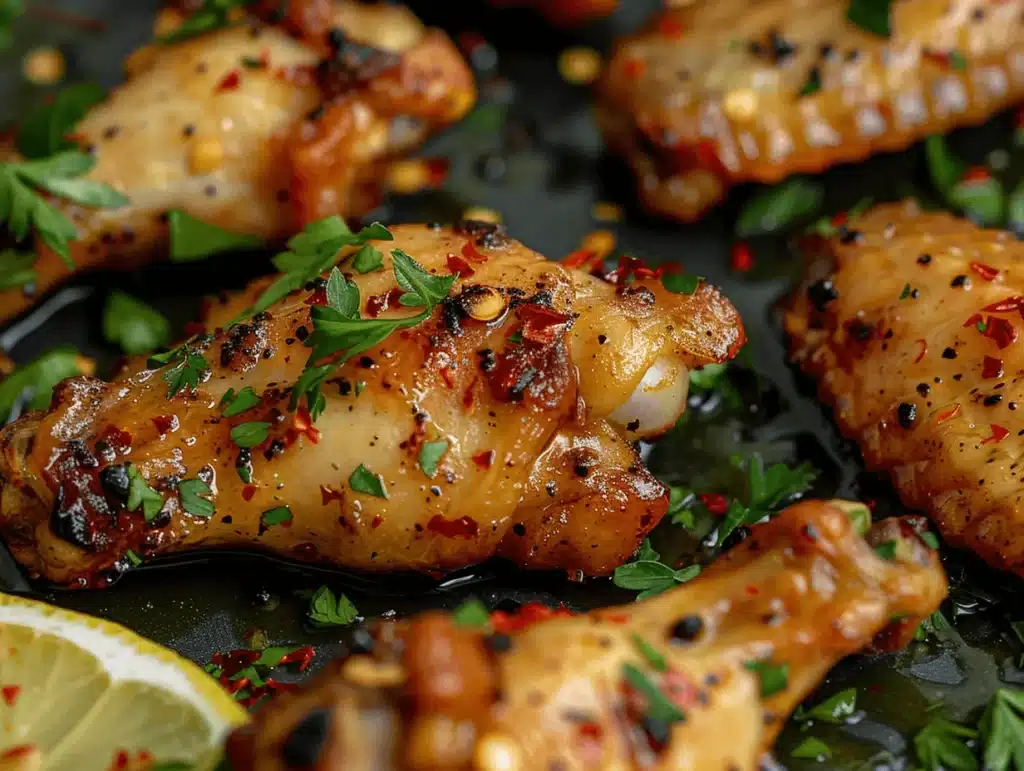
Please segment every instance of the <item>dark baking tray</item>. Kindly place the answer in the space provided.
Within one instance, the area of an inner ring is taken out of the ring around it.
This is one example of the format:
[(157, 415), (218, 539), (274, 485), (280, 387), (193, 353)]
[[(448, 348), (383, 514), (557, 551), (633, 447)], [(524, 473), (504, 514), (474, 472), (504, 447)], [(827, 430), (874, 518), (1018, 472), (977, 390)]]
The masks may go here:
[[(386, 222), (452, 220), (472, 203), (500, 211), (512, 235), (553, 258), (575, 250), (584, 235), (600, 226), (613, 229), (622, 251), (654, 261), (678, 261), (722, 287), (742, 313), (750, 335), (749, 360), (756, 374), (740, 371), (733, 380), (746, 399), (741, 407), (715, 396), (694, 399), (686, 423), (648, 451), (651, 466), (665, 478), (703, 489), (724, 489), (735, 482), (726, 457), (758, 451), (770, 462), (810, 460), (821, 472), (814, 494), (870, 497), (880, 513), (900, 510), (887, 483), (863, 472), (856, 449), (840, 439), (807, 384), (788, 367), (775, 306), (800, 271), (800, 257), (783, 238), (756, 243), (756, 269), (742, 275), (728, 270), (732, 222), (748, 191), (739, 189), (725, 206), (698, 225), (685, 227), (652, 219), (635, 209), (629, 177), (615, 160), (606, 157), (590, 114), (588, 90), (565, 83), (557, 73), (557, 54), (569, 44), (607, 47), (614, 36), (638, 24), (658, 3), (632, 0), (614, 18), (572, 31), (551, 30), (526, 12), (490, 13), (477, 1), (411, 3), (422, 16), (453, 33), (476, 32), (495, 46), (477, 53), (483, 83), (481, 108), (465, 122), (424, 149), (425, 156), (449, 156), (452, 170), (444, 189), (389, 202), (376, 216)], [(320, 663), (345, 650), (346, 632), (313, 630), (302, 622), (310, 593), (323, 582), (348, 595), (366, 617), (455, 605), (471, 595), (503, 608), (528, 600), (564, 603), (577, 609), (631, 599), (607, 581), (572, 583), (557, 574), (522, 574), (496, 562), (461, 572), (440, 583), (411, 576), (368, 577), (308, 568), (250, 554), (197, 555), (143, 567), (106, 591), (68, 592), (28, 583), (5, 549), (0, 548), (0, 589), (34, 595), (63, 606), (119, 621), (203, 664), (215, 652), (244, 646), (247, 632), (264, 629), (272, 642), (312, 643)], [(878, 658), (852, 657), (837, 667), (822, 687), (823, 694), (856, 684), (863, 716), (856, 724), (814, 729), (836, 751), (830, 767), (847, 769), (906, 768), (907, 736), (930, 719), (924, 708), (940, 697), (950, 718), (970, 718), (1000, 683), (1024, 685), (1019, 644), (1008, 623), (1024, 617), (1017, 578), (992, 573), (967, 555), (948, 553), (945, 562), (956, 587), (945, 609), (958, 630), (945, 641)], [(197, 313), (198, 293), (239, 286), (270, 267), (265, 255), (235, 256), (192, 265), (155, 264), (133, 274), (92, 275), (53, 296), (37, 310), (0, 331), (0, 344), (17, 361), (26, 361), (55, 344), (71, 343), (109, 367), (118, 354), (102, 341), (98, 320), (105, 291), (116, 286), (148, 300), (180, 325)], [(70, 79), (117, 83), (125, 55), (148, 39), (159, 0), (69, 0), (35, 4), (16, 30), (15, 47), (5, 55), (0, 80), (8, 120), (47, 95), (20, 76), (20, 55), (38, 43), (58, 44), (68, 60)], [(836, 170), (827, 176), (828, 209), (845, 208), (865, 194), (881, 199), (904, 196), (924, 180), (921, 152), (917, 149)], [(1005, 129), (1000, 120), (958, 139), (962, 151), (977, 153)], [(613, 200), (626, 208), (626, 220), (609, 226), (592, 220), (591, 205)], [(778, 757), (790, 768), (823, 768), (821, 764), (790, 759), (788, 751), (802, 736), (791, 724), (779, 744)], [(75, 22), (76, 16), (107, 22), (101, 32)]]

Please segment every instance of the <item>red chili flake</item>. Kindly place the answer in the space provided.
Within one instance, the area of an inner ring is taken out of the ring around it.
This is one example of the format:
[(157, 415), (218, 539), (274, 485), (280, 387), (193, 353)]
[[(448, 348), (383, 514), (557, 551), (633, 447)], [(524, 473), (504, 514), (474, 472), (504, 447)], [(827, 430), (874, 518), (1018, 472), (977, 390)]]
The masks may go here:
[(216, 88), (217, 92), (236, 90), (240, 84), (240, 75), (238, 70), (232, 70), (219, 82)]
[(303, 672), (307, 669), (311, 661), (315, 656), (315, 651), (312, 647), (307, 645), (298, 648), (282, 657), (279, 662), (280, 665), (295, 663), (299, 663), (298, 671)]
[(925, 339), (919, 339), (914, 341), (921, 346), (921, 349), (914, 361), (915, 364), (921, 361), (927, 353), (928, 347), (927, 343)]
[(720, 516), (725, 514), (728, 509), (728, 500), (724, 495), (716, 493), (705, 493), (698, 496), (701, 501), (711, 514)]
[(344, 501), (345, 495), (344, 491), (336, 491), (325, 485), (320, 485), (322, 505), (325, 506), (334, 501)]
[(194, 321), (185, 322), (184, 329), (184, 334), (186, 337), (190, 337), (206, 333), (206, 326), (202, 322)]
[(1000, 442), (1008, 436), (1010, 432), (1007, 428), (996, 424), (991, 424), (990, 427), (992, 432), (991, 436), (982, 441), (982, 444), (992, 444)]
[(308, 305), (327, 305), (327, 301), (326, 286), (316, 288), (306, 299), (304, 302)]
[(256, 486), (250, 484), (244, 486), (241, 493), (243, 500), (247, 502), (252, 500), (257, 490)]
[(455, 383), (451, 373), (450, 368), (446, 367), (442, 367), (438, 370), (440, 375), (445, 384), (449, 389), (454, 387)]
[(488, 257), (478, 251), (472, 242), (466, 242), (461, 251), (462, 256), (469, 262), (479, 264), (487, 262)]
[(449, 172), (450, 164), (449, 160), (443, 157), (426, 159), (424, 162), (428, 172), (428, 184), (432, 187), (436, 188), (442, 186), (446, 179)]
[(123, 771), (128, 768), (129, 758), (128, 753), (124, 750), (120, 750), (115, 753), (114, 759), (110, 767), (109, 766), (110, 771)]
[(834, 215), (831, 219), (830, 224), (835, 228), (839, 227), (846, 224), (848, 220), (848, 212), (842, 211)]
[(628, 59), (623, 66), (624, 75), (632, 79), (638, 79), (646, 72), (647, 66), (646, 61), (639, 59)]
[(15, 706), (18, 697), (22, 689), (21, 685), (10, 685), (0, 687), (0, 695), (7, 706), (11, 707)]
[(523, 323), (522, 334), (523, 340), (538, 345), (548, 345), (554, 342), (558, 335), (564, 331), (569, 320), (568, 316), (548, 308), (534, 304), (526, 304), (518, 308), (518, 314)]
[(508, 634), (520, 631), (535, 624), (556, 618), (574, 616), (573, 612), (561, 606), (557, 608), (551, 608), (539, 602), (529, 602), (522, 605), (513, 613), (497, 610), (490, 613), (490, 621), (492, 629), (499, 634)]
[(975, 166), (969, 168), (964, 174), (960, 181), (968, 184), (988, 181), (992, 179), (992, 175), (987, 168), (979, 166)]
[(1000, 349), (1004, 349), (1016, 341), (1018, 336), (1018, 332), (1015, 328), (1007, 319), (989, 316), (987, 320), (985, 329), (982, 336), (992, 339)]
[(1024, 311), (1024, 296), (1012, 296), (996, 302), (982, 308), (982, 311), (994, 313), (1008, 313), (1016, 311), (1020, 312)]
[(732, 245), (731, 254), (731, 267), (733, 271), (744, 273), (748, 272), (754, 267), (755, 263), (752, 252), (748, 243), (744, 241), (738, 241)]
[(953, 406), (942, 411), (936, 416), (935, 422), (937, 425), (947, 421), (955, 417), (960, 413), (961, 407), (960, 403), (953, 404)]
[(478, 534), (478, 523), (473, 519), (467, 516), (463, 516), (457, 519), (449, 520), (440, 515), (435, 515), (428, 522), (427, 529), (448, 538), (472, 538)]
[(602, 616), (602, 619), (617, 624), (627, 624), (630, 620), (630, 615), (625, 613), (614, 613), (612, 614), (607, 614)]
[(651, 269), (640, 259), (628, 256), (621, 256), (619, 260), (617, 267), (603, 276), (604, 280), (617, 286), (621, 286), (627, 283), (631, 277), (636, 280), (661, 277), (661, 269)]
[(309, 412), (307, 408), (302, 407), (295, 413), (293, 421), (294, 431), (300, 435), (304, 435), (314, 444), (319, 443), (321, 436), (321, 431), (314, 426)]
[(475, 272), (466, 261), (455, 255), (449, 253), (446, 258), (447, 267), (450, 273), (457, 275), (461, 278), (467, 278), (472, 276)]
[(874, 511), (877, 505), (877, 501), (874, 499), (865, 499), (861, 502), (871, 511)]
[(984, 379), (990, 379), (1002, 377), (1004, 372), (1002, 359), (992, 357), (985, 355), (983, 361), (983, 366), (982, 375)]
[(665, 15), (660, 18), (657, 27), (659, 32), (662, 36), (673, 39), (677, 39), (683, 36), (685, 29), (684, 25), (674, 16)]
[(176, 431), (179, 427), (179, 418), (175, 415), (161, 415), (151, 419), (158, 432), (163, 435)]
[(588, 721), (580, 724), (578, 728), (580, 735), (585, 738), (599, 740), (603, 733), (603, 729), (600, 724), (592, 721)]
[(398, 307), (401, 296), (406, 292), (399, 287), (395, 287), (388, 292), (380, 295), (370, 296), (367, 301), (366, 308), (367, 317), (376, 318), (380, 313), (393, 307)]
[(0, 759), (11, 759), (25, 756), (30, 754), (37, 748), (32, 744), (25, 744), (21, 745), (17, 745), (9, 748), (0, 755)]
[(968, 266), (983, 279), (987, 281), (992, 281), (999, 276), (1000, 271), (990, 266), (977, 262), (972, 261)]
[(384, 519), (381, 515), (375, 515), (371, 523), (371, 529), (376, 529), (383, 523)]
[(480, 469), (485, 470), (490, 469), (497, 453), (493, 450), (485, 450), (472, 456), (472, 460)]
[(568, 255), (562, 260), (562, 264), (566, 267), (572, 269), (576, 269), (581, 268), (587, 265), (597, 257), (596, 253), (590, 250), (585, 249), (581, 249), (573, 252)]
[(755, 596), (759, 594), (759, 590), (756, 586), (752, 585), (748, 585), (745, 589), (746, 594), (749, 596)]

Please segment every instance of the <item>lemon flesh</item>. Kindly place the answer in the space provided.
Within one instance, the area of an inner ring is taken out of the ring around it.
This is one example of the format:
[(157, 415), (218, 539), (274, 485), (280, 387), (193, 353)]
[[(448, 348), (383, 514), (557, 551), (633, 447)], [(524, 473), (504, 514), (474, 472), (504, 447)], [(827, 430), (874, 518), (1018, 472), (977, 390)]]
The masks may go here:
[(246, 712), (197, 666), (113, 623), (0, 593), (0, 771), (141, 771), (176, 762), (196, 771), (206, 771), (217, 765), (225, 732), (246, 720)]

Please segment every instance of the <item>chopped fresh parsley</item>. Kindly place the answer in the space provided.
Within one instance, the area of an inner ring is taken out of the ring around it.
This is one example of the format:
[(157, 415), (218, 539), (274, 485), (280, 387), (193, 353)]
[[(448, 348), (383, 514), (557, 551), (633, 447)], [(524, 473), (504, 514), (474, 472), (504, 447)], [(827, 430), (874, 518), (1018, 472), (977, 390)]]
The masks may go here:
[(851, 0), (847, 13), (847, 19), (865, 31), (888, 39), (892, 34), (891, 21), (891, 7), (894, 0)]
[(932, 531), (924, 531), (919, 534), (922, 541), (928, 546), (934, 550), (937, 550), (941, 547), (937, 536)]
[(950, 721), (944, 718), (936, 717), (914, 736), (913, 743), (917, 758), (926, 771), (976, 771), (978, 765), (972, 745), (978, 734), (976, 730)]
[(209, 364), (201, 354), (191, 349), (186, 345), (165, 354), (157, 354), (149, 358), (148, 366), (164, 366), (170, 362), (170, 368), (164, 373), (163, 378), (168, 384), (168, 399), (172, 398), (183, 390), (191, 392), (197, 389), (200, 382), (205, 379), (210, 369)]
[(261, 403), (261, 397), (255, 393), (252, 387), (247, 386), (236, 394), (234, 389), (229, 389), (224, 395), (221, 400), (222, 413), (224, 417), (233, 417), (243, 413), (256, 406)]
[(843, 723), (856, 712), (857, 688), (849, 688), (838, 692), (820, 703), (806, 710), (799, 708), (793, 716), (794, 720), (798, 722), (803, 722), (811, 720), (836, 724)]
[(378, 270), (383, 268), (383, 254), (371, 244), (364, 244), (356, 253), (353, 258), (352, 267), (358, 273), (363, 274)]
[(198, 478), (183, 479), (178, 486), (178, 490), (181, 503), (186, 512), (201, 518), (211, 518), (215, 512), (215, 505), (205, 497), (212, 494), (212, 490), (207, 483)]
[(667, 273), (662, 276), (662, 284), (665, 289), (676, 294), (693, 295), (705, 277), (682, 273)]
[(982, 226), (991, 227), (1001, 225), (1006, 218), (1007, 197), (1001, 182), (993, 176), (983, 180), (963, 179), (944, 192), (949, 204)]
[(881, 558), (890, 561), (894, 560), (896, 556), (899, 543), (894, 538), (875, 547), (874, 552)]
[(440, 460), (448, 450), (449, 444), (446, 440), (436, 440), (438, 441), (425, 442), (422, 446), (419, 453), (418, 462), (419, 466), (426, 476), (432, 479), (436, 476)]
[(128, 561), (128, 562), (131, 567), (137, 567), (143, 564), (143, 560), (137, 553), (130, 549), (125, 552), (124, 556)]
[(651, 667), (657, 671), (666, 672), (669, 666), (664, 656), (650, 643), (641, 636), (637, 634), (633, 634), (632, 639), (635, 645)]
[(100, 86), (93, 83), (80, 83), (67, 86), (58, 92), (51, 101), (33, 111), (20, 122), (17, 137), (17, 150), (25, 157), (31, 159), (43, 159), (64, 151), (75, 149), (76, 145), (67, 138), (74, 128), (90, 109), (105, 98), (107, 92)]
[(792, 223), (814, 214), (820, 209), (824, 196), (824, 191), (821, 183), (804, 177), (794, 176), (778, 185), (758, 191), (745, 205), (739, 215), (735, 229), (735, 235), (739, 238), (746, 238), (774, 233), (789, 227)]
[(271, 424), (267, 422), (257, 421), (252, 421), (240, 424), (232, 428), (230, 434), (232, 441), (239, 447), (245, 449), (251, 448), (262, 444), (268, 437)]
[(955, 631), (953, 627), (941, 611), (936, 611), (927, 618), (923, 620), (915, 631), (914, 638), (916, 641), (925, 642), (932, 637), (939, 639), (947, 639), (956, 635)]
[(825, 216), (820, 218), (808, 228), (809, 232), (814, 232), (824, 238), (832, 238), (838, 235), (841, 225), (849, 225), (865, 213), (874, 203), (873, 199), (868, 196), (859, 200), (841, 216)]
[(343, 594), (336, 596), (328, 586), (322, 584), (312, 596), (307, 614), (308, 619), (317, 627), (336, 627), (350, 625), (358, 619), (358, 611), (352, 602)]
[(791, 756), (795, 758), (817, 760), (820, 762), (830, 759), (832, 756), (831, 748), (823, 741), (814, 737), (807, 737), (791, 752)]
[(754, 660), (743, 663), (745, 668), (759, 675), (761, 698), (768, 698), (788, 688), (788, 663), (774, 664), (767, 660)]
[(261, 525), (266, 528), (291, 522), (293, 517), (291, 510), (288, 506), (278, 506), (263, 512), (261, 516)]
[(348, 481), (350, 488), (357, 492), (366, 494), (385, 499), (389, 497), (382, 476), (372, 472), (361, 463), (351, 474)]
[(967, 67), (967, 61), (963, 54), (959, 51), (954, 49), (947, 54), (947, 58), (950, 65), (957, 71), (964, 71)]
[(176, 29), (172, 32), (160, 38), (158, 42), (166, 44), (180, 42), (226, 26), (230, 23), (230, 11), (248, 4), (251, 0), (203, 0), (203, 4)]
[(985, 771), (1007, 771), (1024, 768), (1024, 689), (1001, 688), (995, 692), (980, 722), (980, 731), (984, 744), (983, 758)]
[(652, 719), (659, 720), (669, 723), (679, 722), (685, 719), (684, 712), (665, 696), (638, 667), (628, 663), (622, 665), (622, 675), (629, 685), (646, 699), (646, 716)]
[(143, 302), (121, 291), (115, 290), (108, 297), (104, 308), (102, 324), (104, 337), (108, 342), (118, 344), (124, 352), (130, 355), (142, 354), (167, 345), (171, 337), (171, 325), (167, 317)]
[(490, 621), (488, 611), (486, 607), (479, 599), (473, 598), (465, 601), (458, 606), (453, 613), (453, 620), (456, 625), (478, 628), (484, 628), (489, 626)]
[(747, 503), (743, 504), (736, 498), (730, 501), (728, 509), (716, 531), (712, 545), (720, 546), (735, 529), (742, 525), (754, 525), (766, 520), (783, 507), (808, 490), (817, 476), (817, 472), (807, 462), (793, 468), (785, 464), (775, 464), (766, 469), (760, 454), (754, 453), (747, 462)]
[(911, 295), (912, 289), (910, 284), (906, 283), (900, 293), (899, 298), (901, 300), (908, 299)]
[(15, 21), (24, 13), (24, 0), (0, 0), (0, 51), (8, 49), (11, 45), (14, 39), (12, 28)]
[(45, 200), (40, 191), (92, 208), (118, 208), (128, 203), (127, 198), (106, 184), (82, 177), (97, 163), (94, 157), (71, 149), (43, 159), (20, 162), (0, 163), (0, 221), (4, 222), (16, 242), (23, 242), (32, 231), (69, 266), (74, 267), (70, 257), (69, 242), (77, 239), (77, 228), (65, 215)]
[(0, 250), (0, 291), (24, 286), (34, 283), (38, 278), (34, 265), (36, 258), (36, 253), (29, 251), (20, 251), (12, 249)]
[(164, 497), (149, 485), (134, 464), (129, 464), (127, 470), (129, 481), (128, 496), (125, 508), (130, 511), (135, 511), (142, 507), (145, 522), (151, 522), (160, 512), (164, 504)]
[(656, 595), (695, 578), (700, 572), (700, 565), (692, 565), (676, 570), (660, 561), (660, 554), (650, 546), (649, 539), (645, 539), (638, 554), (635, 559), (617, 568), (613, 576), (613, 583), (621, 588), (640, 592), (635, 599), (640, 601)]
[(69, 346), (63, 346), (49, 351), (30, 363), (19, 366), (9, 375), (0, 382), (0, 423), (16, 418), (26, 410), (46, 409), (49, 405), (53, 388), (64, 379), (84, 374), (82, 367), (83, 359), (75, 349)]
[(182, 210), (173, 210), (168, 213), (168, 223), (170, 243), (170, 259), (174, 262), (185, 262), (201, 260), (220, 252), (255, 248), (261, 246), (263, 242), (259, 237), (231, 232), (197, 219)]
[(809, 72), (807, 79), (801, 87), (798, 93), (802, 97), (810, 96), (820, 91), (822, 86), (820, 70), (817, 66), (813, 66)]

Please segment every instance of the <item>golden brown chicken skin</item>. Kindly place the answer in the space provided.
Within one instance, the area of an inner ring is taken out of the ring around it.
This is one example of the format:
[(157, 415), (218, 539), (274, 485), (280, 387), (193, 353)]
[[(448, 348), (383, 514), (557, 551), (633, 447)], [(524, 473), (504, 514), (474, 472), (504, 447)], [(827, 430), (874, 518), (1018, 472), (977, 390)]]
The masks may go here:
[[(125, 208), (101, 210), (62, 206), (80, 231), (71, 248), (76, 271), (129, 264), (164, 254), (167, 236), (166, 212), (177, 209), (222, 228), (271, 240), (284, 238), (311, 221), (333, 214), (359, 215), (379, 204), (384, 166), (390, 158), (413, 148), (433, 133), (463, 117), (475, 100), (472, 74), (450, 39), (440, 30), (425, 28), (407, 8), (380, 3), (322, 2), (302, 4), (316, 6), (300, 22), (289, 17), (271, 26), (255, 19), (174, 44), (154, 44), (137, 51), (127, 60), (128, 78), (78, 124), (73, 139), (97, 158), (89, 178), (107, 183), (131, 200)], [(33, 294), (18, 288), (0, 292), (0, 321), (23, 312), (41, 295), (73, 274), (58, 256), (39, 243)]]
[(850, 0), (768, 0), (754, 4), (739, 0), (700, 0), (663, 12), (646, 30), (618, 45), (599, 88), (598, 118), (611, 148), (626, 158), (636, 177), (640, 199), (651, 212), (682, 221), (693, 221), (723, 199), (731, 185), (748, 181), (774, 183), (795, 172), (817, 172), (841, 163), (861, 160), (875, 153), (902, 149), (927, 135), (981, 122), (1024, 97), (1024, 0), (900, 0), (890, 5), (891, 38), (868, 31), (847, 19)]
[[(411, 316), (399, 302), (390, 250), (400, 249), (436, 275), (460, 274), (448, 298), (419, 326), (403, 329), (344, 363), (325, 383), (326, 408), (313, 425), (307, 410), (290, 411), (291, 393), (308, 360), (311, 308), (326, 301), (323, 281), (296, 292), (242, 324), (228, 324), (264, 290), (270, 278), (218, 304), (208, 315), (209, 333), (190, 345), (209, 367), (194, 390), (186, 387), (169, 399), (168, 382), (181, 362), (156, 371), (137, 361), (112, 382), (76, 377), (57, 387), (49, 413), (29, 413), (0, 433), (0, 530), (12, 554), (33, 573), (61, 583), (103, 584), (102, 572), (124, 565), (129, 548), (142, 558), (199, 547), (246, 547), (363, 570), (447, 571), (500, 554), (527, 568), (552, 568), (604, 575), (626, 560), (666, 511), (667, 492), (643, 467), (629, 441), (665, 432), (685, 409), (689, 369), (733, 357), (745, 339), (736, 309), (713, 288), (703, 283), (690, 295), (672, 293), (653, 277), (617, 285), (552, 263), (485, 223), (460, 223), (454, 229), (420, 225), (394, 227), (394, 240), (376, 243), (385, 256), (382, 269), (359, 275), (347, 256), (340, 266), (359, 287), (363, 319)], [(208, 483), (216, 513), (206, 518), (184, 510), (182, 479)], [(130, 495), (128, 474), (139, 474), (165, 501), (148, 521)], [(247, 388), (260, 398), (259, 404), (237, 416), (223, 417), (222, 398)], [(266, 437), (248, 450), (232, 437), (232, 429), (255, 422), (268, 424)], [(420, 454), (430, 442), (436, 468)]]
[(948, 542), (972, 549), (992, 565), (1024, 575), (1024, 505), (1019, 458), (1024, 425), (1020, 409), (1024, 401), (1024, 364), (1020, 275), (1024, 246), (1008, 232), (982, 229), (945, 213), (924, 213), (910, 202), (879, 207), (850, 223), (847, 230), (813, 256), (808, 282), (793, 298), (785, 319), (794, 361), (817, 380), (820, 397), (832, 407), (842, 433), (859, 443), (868, 468), (889, 472), (905, 504), (929, 512)]
[[(273, 771), (299, 767), (313, 771), (360, 771), (372, 769), (510, 771), (533, 769), (645, 769), (754, 771), (791, 711), (809, 694), (838, 660), (873, 643), (886, 649), (907, 643), (920, 620), (934, 611), (946, 594), (946, 580), (936, 554), (919, 539), (914, 518), (885, 520), (862, 539), (841, 507), (816, 500), (791, 507), (691, 582), (645, 602), (569, 618), (553, 618), (508, 635), (459, 625), (435, 612), (380, 631), (373, 655), (334, 662), (303, 691), (278, 697), (228, 740), (228, 755), (236, 771)], [(877, 556), (871, 546), (892, 541), (897, 544), (892, 561)], [(657, 702), (643, 690), (645, 682), (658, 693)]]

